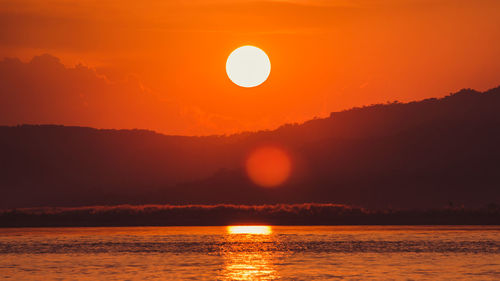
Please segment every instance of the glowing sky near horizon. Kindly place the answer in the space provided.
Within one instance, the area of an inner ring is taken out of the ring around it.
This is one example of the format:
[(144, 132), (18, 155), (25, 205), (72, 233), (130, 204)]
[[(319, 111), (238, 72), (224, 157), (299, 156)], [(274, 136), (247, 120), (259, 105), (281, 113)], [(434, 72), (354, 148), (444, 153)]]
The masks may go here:
[[(195, 135), (222, 134), (275, 128), (285, 123), (301, 122), (352, 107), (397, 100), (406, 101), (443, 96), (463, 88), (484, 90), (500, 85), (500, 22), (498, 18), (500, 2), (492, 0), (466, 1), (447, 0), (309, 1), (155, 1), (69, 1), (5, 0), (0, 3), (0, 73), (2, 94), (0, 98), (0, 125), (11, 125), (26, 123), (50, 123), (108, 128), (145, 128), (169, 134)], [(272, 78), (255, 88), (236, 87), (228, 78), (225, 70), (227, 57), (234, 49), (245, 45), (259, 46), (272, 60)]]

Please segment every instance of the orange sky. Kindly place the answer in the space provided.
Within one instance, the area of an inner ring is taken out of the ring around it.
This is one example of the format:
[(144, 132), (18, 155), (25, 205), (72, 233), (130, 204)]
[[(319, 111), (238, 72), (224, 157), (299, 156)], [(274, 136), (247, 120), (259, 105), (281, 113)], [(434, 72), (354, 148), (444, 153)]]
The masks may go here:
[[(0, 58), (18, 58), (22, 61), (4, 60), (0, 63), (0, 111), (0, 124), (12, 125), (20, 123), (50, 123), (108, 128), (145, 128), (165, 133), (191, 135), (232, 133), (247, 130), (271, 129), (285, 123), (300, 122), (351, 107), (396, 100), (403, 101), (442, 96), (463, 88), (487, 89), (500, 84), (500, 0), (361, 0), (357, 1), (295, 0), (288, 1), (208, 0), (146, 0), (142, 1), (66, 0), (0, 0)], [(270, 57), (272, 68), (268, 81), (256, 88), (241, 88), (231, 83), (225, 72), (226, 57), (237, 47), (250, 44), (262, 48)], [(37, 59), (32, 58), (43, 54), (51, 54)]]

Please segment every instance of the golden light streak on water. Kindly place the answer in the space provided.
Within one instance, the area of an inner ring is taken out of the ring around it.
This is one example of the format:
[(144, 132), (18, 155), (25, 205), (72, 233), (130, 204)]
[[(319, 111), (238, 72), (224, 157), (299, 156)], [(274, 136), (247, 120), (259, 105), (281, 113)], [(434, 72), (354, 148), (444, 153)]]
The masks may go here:
[(236, 226), (229, 226), (228, 225), (227, 230), (229, 234), (249, 234), (264, 235), (268, 235), (272, 233), (272, 229), (271, 226), (259, 225), (238, 225)]
[(259, 225), (243, 226), (228, 226), (227, 231), (229, 235), (226, 236), (226, 242), (222, 248), (225, 266), (221, 278), (223, 280), (274, 280), (280, 277), (274, 265), (276, 252), (270, 251), (265, 249), (267, 245), (276, 243), (275, 238), (272, 234), (272, 230), (271, 226)]

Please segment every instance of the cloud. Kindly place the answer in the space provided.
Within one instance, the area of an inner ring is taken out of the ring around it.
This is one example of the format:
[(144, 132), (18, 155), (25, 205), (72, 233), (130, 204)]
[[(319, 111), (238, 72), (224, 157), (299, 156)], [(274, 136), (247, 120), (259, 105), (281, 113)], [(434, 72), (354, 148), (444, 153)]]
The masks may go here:
[(199, 105), (183, 101), (164, 91), (156, 91), (151, 89), (135, 76), (129, 76), (125, 79), (112, 80), (92, 68), (81, 64), (71, 67), (64, 65), (58, 57), (48, 54), (33, 57), (29, 62), (24, 62), (17, 58), (6, 58), (0, 61), (0, 121), (0, 125), (39, 124), (58, 124), (72, 126), (86, 126), (109, 129), (147, 129), (170, 134), (194, 135), (223, 134), (257, 126), (259, 119), (253, 123), (243, 122), (234, 117), (208, 110)]
[(26, 64), (18, 59), (5, 59), (0, 62), (0, 112), (0, 123), (11, 125), (22, 123), (50, 123), (80, 125), (94, 125), (100, 127), (140, 127), (146, 125), (145, 121), (158, 113), (158, 103), (168, 107), (168, 103), (160, 99), (137, 79), (132, 77), (122, 81), (110, 81), (104, 76), (99, 75), (92, 69), (83, 65), (78, 65), (74, 67), (66, 67), (56, 57), (47, 54), (35, 57)]

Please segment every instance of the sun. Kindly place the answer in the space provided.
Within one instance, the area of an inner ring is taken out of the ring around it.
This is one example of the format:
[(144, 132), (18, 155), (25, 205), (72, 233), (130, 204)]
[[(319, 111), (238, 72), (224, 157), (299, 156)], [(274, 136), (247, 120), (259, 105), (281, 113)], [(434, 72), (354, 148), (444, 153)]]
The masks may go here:
[(239, 86), (247, 88), (255, 87), (266, 81), (269, 76), (271, 69), (271, 64), (269, 58), (265, 52), (259, 48), (247, 45), (235, 49), (229, 56), (226, 63), (226, 71), (229, 78), (232, 82)]

